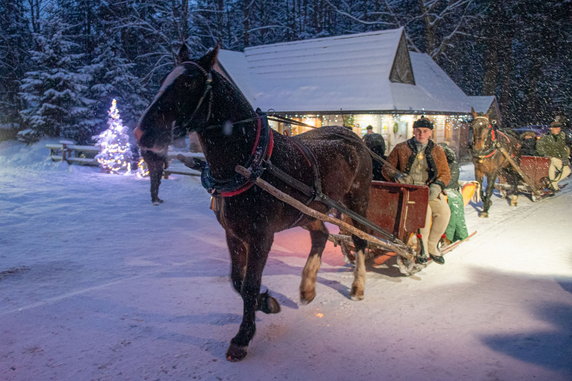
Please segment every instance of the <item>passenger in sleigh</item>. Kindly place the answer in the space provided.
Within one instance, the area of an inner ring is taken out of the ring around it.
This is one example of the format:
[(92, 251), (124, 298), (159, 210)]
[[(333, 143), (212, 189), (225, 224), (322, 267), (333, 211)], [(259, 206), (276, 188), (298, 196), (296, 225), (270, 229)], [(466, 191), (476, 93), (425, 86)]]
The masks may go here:
[(520, 135), (521, 147), (520, 154), (527, 156), (538, 156), (536, 149), (537, 138), (535, 132), (529, 131), (524, 133)]
[(446, 237), (443, 239), (446, 246), (447, 245), (456, 241), (463, 240), (469, 236), (465, 220), (463, 195), (462, 197), (460, 190), (459, 178), (460, 172), (455, 152), (445, 143), (439, 143), (445, 152), (451, 175), (451, 180), (444, 190), (447, 196), (447, 202), (451, 211), (451, 217), (445, 232)]
[(429, 186), (429, 203), (426, 218), (425, 227), (420, 230), (424, 253), (429, 254), (436, 263), (443, 264), (445, 261), (437, 246), (448, 225), (450, 217), (450, 210), (443, 192), (451, 178), (446, 156), (443, 148), (434, 143), (431, 139), (433, 131), (433, 123), (428, 119), (423, 117), (414, 122), (414, 136), (407, 141), (397, 144), (389, 155), (386, 164), (383, 168), (384, 177), (400, 183)]
[(550, 157), (551, 163), (549, 169), (549, 179), (552, 190), (557, 191), (560, 189), (558, 183), (565, 178), (569, 176), (571, 172), (570, 165), (570, 150), (566, 143), (566, 137), (564, 132), (561, 131), (562, 123), (558, 121), (555, 121), (550, 124), (550, 132), (541, 138), (538, 142), (536, 147), (538, 152), (541, 156)]

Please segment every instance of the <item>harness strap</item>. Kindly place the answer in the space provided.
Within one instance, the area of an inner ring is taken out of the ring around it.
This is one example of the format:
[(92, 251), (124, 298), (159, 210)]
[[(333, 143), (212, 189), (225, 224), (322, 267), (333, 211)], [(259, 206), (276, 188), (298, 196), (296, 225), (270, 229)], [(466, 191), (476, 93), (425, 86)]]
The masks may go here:
[(301, 153), (305, 159), (308, 164), (308, 166), (312, 169), (314, 178), (314, 185), (316, 193), (321, 193), (322, 190), (321, 185), (321, 180), (319, 170), (317, 163), (317, 159), (314, 154), (312, 150), (311, 150), (298, 138), (293, 137), (290, 141), (294, 143), (294, 145)]
[(251, 155), (244, 166), (252, 172), (252, 178), (245, 178), (237, 173), (233, 177), (226, 179), (215, 179), (212, 175), (207, 162), (201, 174), (201, 182), (208, 192), (216, 196), (231, 197), (241, 194), (251, 188), (254, 184), (254, 180), (264, 172), (265, 168), (263, 164), (264, 159), (269, 160), (272, 154), (274, 143), (272, 131), (268, 125), (266, 118), (264, 114), (260, 114), (257, 119), (257, 128), (255, 140), (251, 151)]

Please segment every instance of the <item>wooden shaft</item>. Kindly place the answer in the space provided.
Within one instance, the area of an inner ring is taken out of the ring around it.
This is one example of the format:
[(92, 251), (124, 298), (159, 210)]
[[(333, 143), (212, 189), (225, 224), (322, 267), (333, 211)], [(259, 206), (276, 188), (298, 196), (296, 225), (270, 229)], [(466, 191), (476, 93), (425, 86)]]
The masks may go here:
[(536, 194), (537, 196), (541, 196), (541, 194), (539, 190), (532, 184), (534, 184), (531, 180), (522, 170), (515, 161), (511, 158), (509, 154), (503, 147), (499, 147), (500, 152), (502, 153), (507, 160), (517, 172), (523, 179), (526, 184), (531, 188), (532, 192)]
[[(348, 231), (352, 234), (367, 241), (374, 243), (388, 250), (398, 252), (408, 258), (412, 256), (401, 248), (389, 242), (383, 241), (372, 235), (366, 233), (343, 221), (312, 209), (294, 198), (276, 188), (261, 178), (256, 178), (254, 181), (257, 186), (269, 193), (278, 199), (297, 209), (308, 216), (318, 219), (322, 221), (331, 223), (339, 227)], [(236, 172), (248, 178), (251, 176), (251, 172), (247, 169), (239, 165), (234, 168)]]

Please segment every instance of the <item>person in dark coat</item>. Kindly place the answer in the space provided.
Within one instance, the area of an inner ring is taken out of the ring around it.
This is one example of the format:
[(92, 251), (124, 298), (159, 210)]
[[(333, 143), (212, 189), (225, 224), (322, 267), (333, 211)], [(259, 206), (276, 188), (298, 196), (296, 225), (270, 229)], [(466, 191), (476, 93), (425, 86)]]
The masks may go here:
[(151, 200), (154, 205), (158, 205), (164, 201), (158, 197), (158, 195), (162, 177), (165, 169), (167, 168), (168, 164), (166, 157), (157, 154), (149, 150), (143, 150), (141, 154), (147, 166), (149, 171), (150, 181), (150, 186)]
[(571, 171), (570, 166), (570, 149), (566, 144), (566, 135), (561, 131), (562, 123), (558, 121), (555, 121), (550, 124), (550, 132), (541, 138), (538, 142), (536, 147), (539, 154), (542, 156), (550, 158), (551, 162), (549, 169), (549, 178), (552, 190), (557, 191), (560, 189), (558, 183), (565, 178), (570, 175)]
[[(384, 160), (386, 159), (385, 152), (385, 142), (383, 136), (380, 134), (373, 132), (373, 128), (370, 124), (366, 128), (366, 133), (363, 138), (366, 145), (369, 149), (379, 156)], [(383, 162), (381, 162), (375, 158), (372, 158), (373, 176), (373, 180), (384, 180), (382, 173), (383, 166)]]
[(531, 131), (523, 133), (520, 137), (521, 137), (521, 152), (520, 150), (521, 155), (532, 156), (536, 156), (538, 155), (536, 151), (536, 142), (537, 138), (535, 133)]

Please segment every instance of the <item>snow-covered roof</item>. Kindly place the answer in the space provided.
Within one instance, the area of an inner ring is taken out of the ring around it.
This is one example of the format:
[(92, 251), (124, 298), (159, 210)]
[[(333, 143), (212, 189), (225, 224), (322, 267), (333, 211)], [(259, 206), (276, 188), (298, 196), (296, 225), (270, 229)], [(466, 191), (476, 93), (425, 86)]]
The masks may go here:
[(409, 52), (415, 84), (391, 82), (389, 78), (404, 31), (400, 28), (396, 29), (257, 46), (244, 49), (244, 53), (222, 50), (219, 55), (219, 61), (224, 70), (240, 89), (254, 107), (280, 112), (401, 111), (469, 113), (470, 104), (466, 95), (428, 55)]
[(476, 112), (484, 114), (487, 113), (493, 104), (496, 98), (495, 96), (471, 96), (467, 97), (469, 98), (471, 105), (474, 109)]

